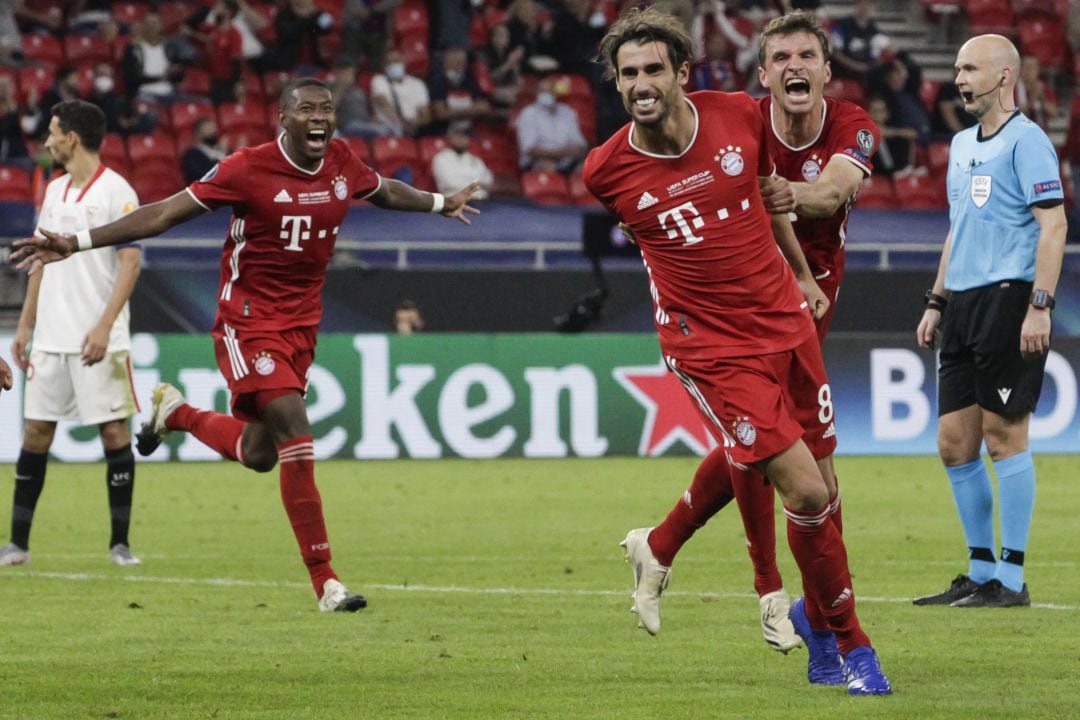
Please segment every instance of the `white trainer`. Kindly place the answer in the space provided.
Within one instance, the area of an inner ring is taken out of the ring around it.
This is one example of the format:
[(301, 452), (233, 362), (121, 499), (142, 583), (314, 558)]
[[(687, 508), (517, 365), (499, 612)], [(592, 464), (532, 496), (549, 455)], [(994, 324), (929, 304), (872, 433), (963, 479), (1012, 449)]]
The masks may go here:
[(355, 612), (367, 606), (367, 601), (363, 596), (352, 593), (337, 579), (329, 579), (324, 583), (322, 596), (319, 601), (319, 609), (323, 612)]
[(178, 407), (187, 401), (177, 388), (168, 383), (160, 383), (153, 391), (151, 399), (152, 405), (152, 412), (149, 422), (143, 424), (136, 436), (136, 448), (141, 456), (149, 456), (158, 448), (170, 431), (166, 426), (166, 420)]
[(128, 545), (124, 544), (116, 544), (110, 550), (110, 557), (112, 564), (120, 566), (135, 566), (143, 564), (141, 559), (133, 555)]
[(657, 635), (660, 630), (660, 596), (669, 583), (671, 568), (662, 565), (657, 561), (648, 544), (648, 537), (653, 528), (632, 529), (620, 544), (626, 550), (626, 558), (632, 567), (635, 586), (631, 611), (637, 614), (639, 618), (638, 627), (645, 629), (651, 635)]
[(765, 642), (776, 651), (786, 654), (791, 650), (801, 646), (802, 640), (795, 631), (793, 624), (789, 618), (790, 604), (790, 598), (784, 588), (762, 596), (759, 600), (762, 632)]
[(12, 543), (10, 543), (0, 548), (0, 566), (15, 565), (21, 565), (29, 563), (30, 559), (30, 552)]

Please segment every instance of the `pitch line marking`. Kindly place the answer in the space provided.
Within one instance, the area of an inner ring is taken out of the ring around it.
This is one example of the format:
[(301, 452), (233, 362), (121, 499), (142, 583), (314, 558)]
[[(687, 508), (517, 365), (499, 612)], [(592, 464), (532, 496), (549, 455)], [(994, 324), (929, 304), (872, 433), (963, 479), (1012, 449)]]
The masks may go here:
[[(202, 586), (235, 587), (307, 588), (310, 584), (289, 581), (253, 580), (234, 578), (191, 578), (148, 576), (127, 574), (123, 575), (25, 571), (4, 572), (16, 577), (48, 579), (83, 582), (98, 581), (121, 581), (137, 583)], [(629, 597), (631, 590), (594, 590), (539, 588), (478, 588), (459, 586), (445, 586), (367, 583), (359, 586), (362, 591), (371, 589), (395, 592), (413, 592), (439, 594), (515, 595), (571, 596), (580, 597)], [(746, 592), (709, 592), (665, 591), (666, 596), (698, 598), (705, 600), (734, 599), (757, 599), (757, 594)], [(858, 595), (857, 600), (864, 603), (901, 604), (911, 602), (912, 598), (880, 597)], [(1080, 606), (1043, 603), (1032, 603), (1032, 608), (1060, 611), (1079, 611)]]

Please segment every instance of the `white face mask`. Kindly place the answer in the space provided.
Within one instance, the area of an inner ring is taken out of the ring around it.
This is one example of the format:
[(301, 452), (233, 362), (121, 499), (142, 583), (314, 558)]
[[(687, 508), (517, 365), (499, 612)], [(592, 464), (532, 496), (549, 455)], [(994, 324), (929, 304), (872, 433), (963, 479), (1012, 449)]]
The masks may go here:
[(455, 84), (455, 85), (461, 82), (464, 78), (464, 73), (460, 71), (456, 70), (447, 70), (445, 73), (446, 77), (450, 83)]
[(105, 94), (111, 92), (115, 85), (113, 78), (106, 75), (95, 77), (93, 82), (94, 88), (98, 93)]
[(553, 93), (545, 91), (538, 93), (536, 97), (537, 102), (542, 106), (546, 108), (554, 107), (556, 99)]
[(405, 67), (403, 63), (393, 63), (386, 66), (386, 73), (387, 77), (392, 80), (401, 80), (405, 75)]

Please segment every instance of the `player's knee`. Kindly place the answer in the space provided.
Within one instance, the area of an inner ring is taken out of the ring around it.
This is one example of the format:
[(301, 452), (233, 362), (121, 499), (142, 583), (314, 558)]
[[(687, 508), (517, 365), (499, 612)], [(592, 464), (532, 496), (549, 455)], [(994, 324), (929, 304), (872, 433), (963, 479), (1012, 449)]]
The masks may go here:
[(277, 461), (276, 455), (272, 456), (258, 453), (251, 457), (244, 457), (244, 466), (258, 473), (266, 473), (271, 471), (276, 467)]

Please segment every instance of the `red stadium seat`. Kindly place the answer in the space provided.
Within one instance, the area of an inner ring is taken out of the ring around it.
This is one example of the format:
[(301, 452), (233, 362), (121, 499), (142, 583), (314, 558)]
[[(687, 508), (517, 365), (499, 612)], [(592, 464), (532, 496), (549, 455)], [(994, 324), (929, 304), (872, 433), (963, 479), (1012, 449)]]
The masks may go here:
[(17, 202), (28, 202), (32, 200), (31, 183), (31, 177), (26, 171), (19, 168), (9, 167), (0, 167), (0, 201)]
[(427, 8), (423, 2), (406, 2), (393, 9), (391, 16), (391, 23), (393, 35), (399, 46), (404, 38), (427, 40), (429, 35), (429, 18)]
[(116, 133), (107, 133), (103, 139), (102, 145), (99, 151), (101, 160), (105, 165), (126, 176), (130, 166), (124, 137)]
[(1053, 0), (1011, 0), (1011, 8), (1015, 18), (1019, 20), (1027, 18), (1039, 18), (1053, 21), (1059, 17)]
[(862, 83), (855, 79), (851, 78), (835, 78), (828, 83), (824, 89), (825, 95), (849, 101), (862, 107), (866, 107), (866, 93)]
[(1007, 0), (968, 0), (967, 7), (968, 22), (972, 34), (997, 33), (1012, 37), (1016, 36), (1012, 11)]
[(366, 161), (371, 159), (371, 150), (367, 140), (365, 138), (356, 136), (347, 136), (342, 138), (349, 146), (352, 151), (362, 160)]
[(590, 145), (594, 145), (597, 137), (596, 132), (596, 116), (597, 112), (595, 102), (590, 98), (571, 97), (565, 98), (561, 101), (567, 104), (575, 110), (581, 131)]
[(134, 168), (159, 167), (177, 167), (178, 157), (176, 147), (172, 137), (161, 133), (142, 135), (134, 135), (128, 138), (128, 156)]
[(1056, 71), (1065, 67), (1068, 55), (1065, 35), (1063, 27), (1060, 22), (1043, 19), (1024, 19), (1019, 24), (1019, 38), (1022, 52), (1033, 55), (1038, 58), (1043, 69)]
[(581, 75), (569, 74), (552, 75), (555, 92), (564, 102), (568, 102), (570, 98), (586, 100), (591, 103), (595, 102), (592, 85), (587, 78)]
[(270, 127), (267, 121), (264, 104), (260, 101), (249, 101), (242, 103), (225, 103), (217, 107), (217, 115), (219, 127), (223, 131), (229, 131), (242, 128), (261, 128), (269, 131)]
[(372, 140), (372, 158), (381, 171), (395, 166), (417, 162), (419, 158), (416, 141), (407, 137), (377, 137)]
[(521, 174), (521, 180), (524, 197), (541, 204), (570, 204), (570, 196), (568, 184), (564, 176), (556, 172), (529, 171)]
[(599, 206), (600, 204), (584, 184), (582, 172), (578, 171), (570, 175), (569, 184), (569, 189), (571, 200), (575, 205), (580, 205), (584, 206), (593, 205)]
[(516, 174), (519, 163), (519, 156), (514, 144), (504, 136), (498, 135), (478, 135), (473, 141), (474, 151), (495, 174), (501, 173)]
[(206, 118), (217, 120), (213, 104), (207, 99), (175, 103), (169, 108), (170, 121), (174, 134), (178, 134), (194, 127), (199, 120)]
[(162, 21), (163, 31), (167, 34), (173, 34), (177, 32), (186, 19), (195, 13), (198, 8), (189, 3), (176, 0), (177, 1), (159, 3), (157, 11), (160, 16)]
[(400, 47), (403, 56), (407, 72), (412, 75), (422, 78), (426, 77), (429, 69), (430, 57), (428, 43), (423, 40), (413, 40)]
[(185, 69), (182, 79), (178, 86), (178, 90), (185, 94), (206, 97), (210, 97), (211, 87), (211, 83), (210, 76), (208, 72), (200, 68), (189, 67)]
[(263, 144), (274, 140), (274, 133), (266, 126), (261, 127), (249, 126), (247, 127), (238, 127), (229, 131), (221, 132), (231, 150), (242, 147), (251, 147)]
[(23, 68), (18, 71), (18, 86), (21, 101), (26, 101), (29, 96), (36, 93), (39, 99), (54, 83), (54, 69), (40, 66)]
[(932, 115), (936, 110), (936, 98), (942, 84), (942, 81), (923, 79), (919, 91), (919, 97), (928, 113)]
[(64, 48), (67, 63), (73, 65), (93, 64), (99, 62), (112, 62), (112, 48), (109, 42), (102, 37), (97, 35), (76, 34), (67, 36), (64, 41)]
[(892, 180), (886, 177), (872, 176), (864, 179), (856, 196), (856, 207), (866, 209), (894, 209), (897, 205)]
[(60, 41), (51, 35), (31, 34), (23, 34), (21, 43), (23, 54), (26, 61), (33, 65), (55, 67), (63, 63), (63, 47)]
[(143, 168), (135, 166), (130, 181), (142, 204), (159, 201), (168, 197), (183, 189), (184, 183), (178, 168), (170, 171), (152, 167), (148, 168)]
[(425, 166), (430, 164), (434, 156), (449, 146), (445, 137), (429, 136), (419, 138), (418, 151), (420, 160)]
[(114, 20), (123, 26), (129, 27), (140, 20), (146, 15), (150, 8), (148, 4), (144, 2), (130, 1), (125, 2), (118, 2), (112, 3), (111, 12)]
[(907, 210), (920, 210), (943, 209), (947, 207), (947, 198), (944, 183), (944, 177), (936, 178), (917, 172), (912, 172), (894, 178), (894, 185), (899, 208)]
[(946, 141), (931, 142), (927, 148), (927, 162), (932, 174), (936, 175), (940, 173), (945, 173), (948, 167), (950, 147), (950, 142)]

